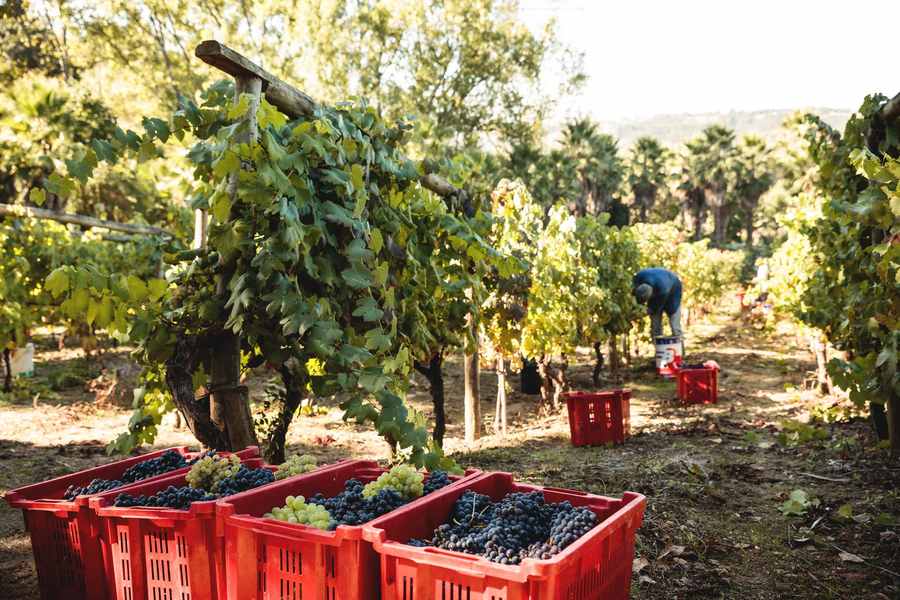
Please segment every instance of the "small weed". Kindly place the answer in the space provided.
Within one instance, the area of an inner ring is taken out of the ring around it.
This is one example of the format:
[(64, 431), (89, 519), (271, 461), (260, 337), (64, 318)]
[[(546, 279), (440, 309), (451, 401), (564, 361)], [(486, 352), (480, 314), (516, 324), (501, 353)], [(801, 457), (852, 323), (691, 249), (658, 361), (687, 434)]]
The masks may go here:
[(785, 501), (778, 509), (786, 516), (804, 516), (810, 508), (818, 507), (820, 503), (818, 499), (810, 498), (808, 494), (803, 490), (799, 489), (792, 491), (787, 501)]

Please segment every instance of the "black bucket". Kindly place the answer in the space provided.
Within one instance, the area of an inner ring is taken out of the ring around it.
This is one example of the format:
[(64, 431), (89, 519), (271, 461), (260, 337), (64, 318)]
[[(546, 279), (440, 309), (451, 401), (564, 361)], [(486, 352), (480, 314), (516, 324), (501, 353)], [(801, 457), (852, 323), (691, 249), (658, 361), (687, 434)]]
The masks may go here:
[(523, 394), (535, 395), (540, 393), (541, 387), (541, 379), (536, 361), (524, 359), (520, 376), (520, 389)]

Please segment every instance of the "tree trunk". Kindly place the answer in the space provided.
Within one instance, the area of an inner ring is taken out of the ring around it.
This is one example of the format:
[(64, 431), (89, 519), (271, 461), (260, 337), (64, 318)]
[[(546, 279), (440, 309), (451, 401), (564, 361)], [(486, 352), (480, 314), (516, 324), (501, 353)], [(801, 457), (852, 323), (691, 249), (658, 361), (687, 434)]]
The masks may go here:
[(266, 441), (265, 458), (269, 464), (280, 464), (285, 462), (286, 436), (293, 419), (303, 399), (302, 387), (287, 367), (281, 367), (280, 372), (285, 389), (285, 396), (277, 417)]
[(11, 350), (8, 348), (4, 348), (3, 353), (3, 360), (5, 369), (4, 384), (3, 390), (7, 393), (12, 391), (12, 383), (11, 360)]
[(464, 400), (465, 442), (470, 445), (481, 436), (480, 390), (479, 385), (479, 374), (478, 355), (477, 350), (473, 353), (464, 355), (464, 389), (465, 393)]
[(543, 356), (537, 361), (538, 366), (538, 370), (541, 377), (541, 400), (538, 413), (545, 412), (552, 403), (553, 389), (553, 385), (550, 373), (550, 362), (547, 357)]
[(595, 353), (595, 363), (592, 375), (592, 379), (594, 386), (599, 386), (600, 375), (603, 367), (603, 361), (602, 342), (595, 342), (593, 346)]
[(724, 245), (727, 232), (727, 226), (730, 219), (730, 210), (723, 202), (721, 205), (717, 204), (714, 208), (714, 241), (717, 246), (721, 246)]
[(504, 436), (507, 436), (507, 411), (506, 376), (507, 374), (505, 361), (502, 357), (497, 359), (497, 398), (494, 425), (494, 433)]
[(630, 340), (627, 333), (622, 335), (622, 356), (624, 357), (624, 361), (629, 367), (631, 364), (631, 355), (629, 345)]
[(559, 398), (562, 392), (566, 390), (568, 384), (566, 376), (567, 364), (564, 356), (560, 368), (555, 368), (552, 364), (551, 359), (542, 356), (538, 363), (539, 372), (542, 378), (541, 397), (541, 403), (539, 407), (539, 413), (544, 414), (558, 410), (559, 406)]
[(608, 350), (610, 366), (610, 373), (613, 375), (617, 375), (621, 366), (619, 352), (617, 336), (614, 335), (610, 337), (608, 344)]
[(445, 399), (444, 384), (442, 371), (443, 359), (443, 351), (434, 354), (427, 365), (417, 362), (414, 363), (414, 368), (428, 380), (435, 414), (435, 423), (432, 436), (434, 440), (438, 445), (442, 445), (446, 429)]
[(752, 211), (747, 211), (745, 227), (745, 245), (747, 249), (752, 249), (753, 245), (754, 224), (753, 220), (753, 216), (754, 216)]
[(820, 393), (829, 395), (833, 392), (832, 383), (828, 374), (827, 369), (828, 358), (827, 357), (827, 345), (820, 339), (816, 338), (812, 338), (810, 344), (812, 352), (816, 358), (817, 370), (817, 383)]
[(892, 456), (896, 457), (900, 456), (900, 396), (889, 390), (886, 403), (888, 422), (888, 426)]

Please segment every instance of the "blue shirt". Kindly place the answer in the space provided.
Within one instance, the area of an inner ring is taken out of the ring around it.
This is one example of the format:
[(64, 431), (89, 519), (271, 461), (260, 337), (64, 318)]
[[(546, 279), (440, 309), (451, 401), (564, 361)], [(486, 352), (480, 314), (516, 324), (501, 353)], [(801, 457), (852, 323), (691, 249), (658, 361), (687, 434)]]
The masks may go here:
[(671, 271), (661, 268), (649, 268), (640, 271), (633, 277), (633, 289), (642, 284), (649, 284), (653, 289), (653, 293), (647, 304), (649, 314), (659, 314), (664, 312), (668, 315), (673, 315), (680, 307), (682, 292), (682, 284), (678, 277)]

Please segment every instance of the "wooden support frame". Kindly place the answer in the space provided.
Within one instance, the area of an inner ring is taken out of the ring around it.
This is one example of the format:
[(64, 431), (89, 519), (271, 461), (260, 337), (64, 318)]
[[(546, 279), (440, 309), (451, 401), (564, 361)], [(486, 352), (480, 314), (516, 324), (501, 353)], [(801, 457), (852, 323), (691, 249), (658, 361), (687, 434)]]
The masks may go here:
[[(236, 78), (259, 78), (262, 82), (262, 91), (267, 101), (290, 117), (295, 118), (313, 115), (319, 104), (308, 95), (278, 78), (236, 51), (215, 40), (207, 40), (198, 45), (194, 54), (201, 60)], [(465, 191), (457, 188), (438, 175), (434, 174), (427, 174), (420, 177), (420, 185), (442, 197), (452, 196), (465, 197)]]
[(92, 217), (70, 213), (57, 212), (33, 207), (0, 203), (0, 216), (9, 216), (21, 218), (42, 219), (94, 228), (100, 228), (138, 235), (154, 235), (168, 237), (175, 237), (171, 233), (161, 228), (147, 225), (129, 224), (103, 220)]

